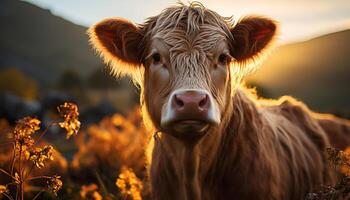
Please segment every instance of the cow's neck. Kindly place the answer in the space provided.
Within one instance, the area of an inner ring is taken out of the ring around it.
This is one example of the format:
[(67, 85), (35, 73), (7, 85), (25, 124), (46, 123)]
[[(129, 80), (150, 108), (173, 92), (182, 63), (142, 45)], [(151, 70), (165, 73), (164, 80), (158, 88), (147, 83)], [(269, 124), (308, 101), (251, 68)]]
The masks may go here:
[[(166, 163), (172, 164), (172, 168), (176, 170), (174, 180), (177, 179), (178, 183), (178, 187), (182, 196), (181, 200), (182, 199), (193, 200), (201, 199), (201, 181), (203, 176), (209, 169), (209, 162), (214, 160), (211, 158), (214, 157), (216, 151), (212, 148), (215, 148), (215, 143), (211, 142), (207, 142), (210, 140), (205, 139), (199, 143), (185, 143), (176, 139), (171, 136), (167, 134), (163, 134), (160, 144), (164, 155), (164, 159), (171, 161)], [(204, 145), (209, 145), (208, 148), (204, 148)], [(213, 131), (211, 134), (212, 135), (216, 134)], [(206, 161), (205, 165), (201, 164)]]
[(181, 184), (183, 188), (182, 189), (185, 196), (185, 199), (192, 200), (197, 200), (201, 199), (200, 185), (199, 183), (198, 174), (200, 158), (199, 157), (199, 147), (196, 145), (186, 145), (186, 146), (183, 150), (180, 161), (182, 166), (180, 170), (181, 176), (182, 177)]
[[(214, 177), (219, 177), (223, 172), (215, 172), (216, 169), (221, 169), (216, 166), (223, 164), (227, 160), (235, 160), (236, 152), (240, 150), (237, 148), (246, 148), (239, 145), (244, 143), (240, 141), (248, 139), (245, 137), (250, 137), (249, 142), (256, 143), (251, 138), (255, 137), (250, 126), (243, 122), (245, 120), (250, 121), (244, 117), (251, 118), (252, 115), (256, 115), (256, 108), (245, 95), (244, 91), (239, 91), (233, 99), (232, 107), (227, 109), (230, 116), (223, 120), (221, 126), (215, 129), (211, 129), (203, 139), (198, 144), (190, 143), (186, 144), (165, 133), (161, 140), (164, 155), (164, 158), (169, 160), (176, 172), (177, 179), (180, 187), (182, 187), (181, 192), (184, 196), (184, 199), (201, 199), (202, 188), (204, 180), (208, 178), (208, 174), (219, 175)], [(245, 134), (241, 132), (250, 132), (250, 134)], [(245, 124), (244, 128), (241, 124)], [(230, 146), (229, 150), (226, 149)], [(229, 159), (226, 157), (232, 157)]]

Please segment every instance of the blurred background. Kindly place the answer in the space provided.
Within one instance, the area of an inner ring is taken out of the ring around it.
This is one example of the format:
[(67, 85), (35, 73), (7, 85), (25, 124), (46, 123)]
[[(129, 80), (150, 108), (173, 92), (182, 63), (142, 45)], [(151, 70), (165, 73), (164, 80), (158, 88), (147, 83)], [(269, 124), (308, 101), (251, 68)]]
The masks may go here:
[[(107, 17), (123, 17), (141, 24), (146, 18), (157, 14), (167, 7), (176, 4), (175, 0), (130, 0), (56, 0), (0, 0), (0, 127), (11, 127), (15, 121), (25, 116), (36, 116), (42, 120), (44, 124), (52, 119), (53, 113), (58, 105), (66, 101), (78, 103), (82, 125), (82, 134), (71, 143), (57, 139), (58, 130), (51, 130), (45, 139), (56, 146), (62, 156), (58, 171), (64, 169), (72, 172), (65, 176), (83, 183), (98, 182), (100, 186), (113, 187), (110, 178), (115, 177), (122, 164), (133, 168), (138, 176), (144, 177), (144, 168), (143, 151), (147, 137), (141, 126), (140, 114), (137, 109), (138, 101), (138, 90), (128, 78), (118, 79), (111, 76), (105, 66), (89, 45), (86, 31), (89, 26)], [(283, 95), (291, 95), (304, 102), (312, 109), (319, 112), (329, 112), (341, 117), (350, 118), (350, 0), (298, 0), (294, 1), (282, 0), (251, 0), (247, 1), (229, 0), (201, 0), (204, 5), (224, 16), (233, 16), (237, 18), (250, 14), (266, 15), (277, 20), (280, 24), (280, 31), (276, 49), (260, 67), (258, 71), (246, 80), (248, 86), (256, 87), (259, 95), (268, 98), (276, 98)], [(64, 195), (71, 197), (72, 187), (65, 188)]]
[[(9, 0), (0, 0), (0, 7), (0, 117), (6, 117), (12, 121), (27, 114), (44, 115), (45, 111), (61, 101), (69, 99), (78, 103), (81, 110), (83, 124), (96, 122), (104, 116), (119, 112), (125, 113), (138, 103), (138, 91), (128, 79), (116, 79), (108, 74), (108, 70), (90, 47), (86, 33), (86, 28), (104, 18), (118, 16), (123, 17), (141, 24), (146, 18), (157, 14), (166, 7), (176, 4), (176, 1), (166, 0), (159, 1), (151, 0), (146, 3), (140, 0), (123, 1), (119, 0), (105, 0), (93, 1), (77, 0), (73, 1), (67, 0), (54, 1), (50, 0), (29, 0), (25, 1)], [(260, 67), (258, 72), (247, 79), (248, 85), (257, 87), (259, 94), (268, 98), (274, 98), (284, 95), (291, 95), (305, 102), (313, 109), (320, 112), (331, 112), (344, 117), (349, 117), (350, 107), (350, 94), (349, 89), (350, 81), (350, 11), (350, 2), (346, 0), (330, 1), (326, 0), (310, 1), (305, 0), (291, 1), (258, 0), (244, 1), (221, 0), (223, 1), (203, 0), (203, 4), (224, 16), (233, 16), (237, 18), (249, 14), (257, 14), (269, 16), (277, 20), (280, 24), (280, 31), (278, 47), (273, 53)]]
[[(83, 124), (96, 122), (104, 116), (119, 112), (125, 113), (138, 103), (138, 91), (128, 79), (116, 79), (108, 74), (108, 70), (90, 47), (86, 33), (86, 28), (104, 18), (117, 16), (126, 18), (137, 23), (142, 23), (146, 18), (157, 14), (166, 7), (176, 4), (176, 1), (166, 0), (159, 1), (151, 0), (146, 3), (140, 0), (123, 1), (119, 0), (105, 0), (93, 1), (77, 0), (73, 1), (67, 0), (54, 1), (50, 0), (29, 0), (25, 1), (9, 0), (0, 0), (0, 7), (0, 117), (4, 117), (12, 121), (29, 114), (41, 116), (45, 114), (45, 110), (53, 107), (61, 101), (68, 100), (77, 102), (81, 108)], [(260, 70), (248, 79), (248, 85), (257, 87), (259, 94), (268, 98), (274, 98), (284, 95), (291, 95), (305, 102), (313, 109), (320, 112), (331, 112), (344, 117), (349, 117), (350, 107), (350, 94), (349, 89), (350, 81), (350, 11), (350, 2), (346, 0), (330, 1), (326, 0), (310, 1), (305, 0), (291, 1), (258, 0), (244, 1), (223, 0), (218, 2), (211, 0), (202, 0), (203, 4), (224, 16), (233, 16), (237, 18), (249, 14), (257, 14), (269, 16), (280, 22), (279, 46), (268, 59), (260, 66)]]

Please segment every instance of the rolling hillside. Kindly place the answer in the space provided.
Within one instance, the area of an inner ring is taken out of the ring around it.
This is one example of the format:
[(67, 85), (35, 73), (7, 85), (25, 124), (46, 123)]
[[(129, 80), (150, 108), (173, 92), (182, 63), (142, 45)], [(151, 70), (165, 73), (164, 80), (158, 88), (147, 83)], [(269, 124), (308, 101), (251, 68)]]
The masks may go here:
[(99, 59), (90, 48), (88, 42), (88, 38), (85, 32), (87, 28), (74, 24), (59, 17), (52, 15), (50, 11), (38, 7), (29, 3), (15, 0), (0, 0), (0, 24), (1, 28), (0, 47), (0, 69), (8, 67), (16, 67), (43, 83), (49, 83), (57, 79), (62, 72), (68, 69), (73, 69), (82, 73), (82, 75), (86, 75), (95, 69), (101, 67), (101, 63)]
[[(65, 70), (74, 70), (85, 76), (101, 68), (102, 63), (89, 46), (85, 27), (74, 24), (62, 18), (52, 15), (50, 11), (38, 7), (29, 3), (15, 0), (0, 0), (0, 24), (1, 28), (0, 47), (0, 70), (7, 67), (15, 67), (20, 69), (25, 73), (39, 81), (43, 87), (49, 85), (57, 80)], [(291, 95), (306, 102), (313, 109), (326, 112), (330, 111), (350, 113), (350, 29), (315, 38), (304, 42), (285, 45), (277, 48), (271, 56), (263, 63), (258, 72), (250, 77), (248, 81), (262, 90), (265, 96), (274, 98), (284, 95)]]
[(282, 46), (276, 49), (272, 54), (260, 67), (259, 72), (250, 77), (249, 81), (264, 89), (266, 96), (275, 98), (284, 95), (291, 95), (306, 102), (312, 108), (321, 111), (350, 112), (350, 30), (345, 30), (315, 38), (304, 42), (291, 44)]

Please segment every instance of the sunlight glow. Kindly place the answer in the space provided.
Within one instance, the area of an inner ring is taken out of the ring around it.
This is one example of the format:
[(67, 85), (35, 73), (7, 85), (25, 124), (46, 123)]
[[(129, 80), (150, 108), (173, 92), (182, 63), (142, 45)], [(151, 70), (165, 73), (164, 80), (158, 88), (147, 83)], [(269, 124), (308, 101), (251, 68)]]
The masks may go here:
[[(273, 0), (252, 0), (248, 1), (236, 0), (199, 0), (207, 7), (215, 11), (224, 16), (229, 16), (233, 15), (237, 18), (243, 15), (252, 14), (265, 15), (273, 18), (280, 22), (281, 29), (280, 39), (281, 43), (291, 42), (309, 39), (316, 36), (345, 29), (350, 28), (350, 4), (348, 0), (336, 0), (332, 1), (322, 0), (309, 1), (305, 0), (292, 1), (284, 0), (279, 1)], [(115, 0), (91, 0), (87, 1), (83, 0), (74, 0), (76, 1), (66, 0), (55, 1), (47, 0), (25, 0), (51, 10), (56, 15), (61, 16), (78, 24), (89, 26), (107, 17), (118, 16), (129, 19), (137, 23), (141, 23), (148, 17), (158, 14), (162, 9), (176, 4), (175, 0), (149, 0), (145, 5), (144, 1), (138, 0), (119, 1)]]

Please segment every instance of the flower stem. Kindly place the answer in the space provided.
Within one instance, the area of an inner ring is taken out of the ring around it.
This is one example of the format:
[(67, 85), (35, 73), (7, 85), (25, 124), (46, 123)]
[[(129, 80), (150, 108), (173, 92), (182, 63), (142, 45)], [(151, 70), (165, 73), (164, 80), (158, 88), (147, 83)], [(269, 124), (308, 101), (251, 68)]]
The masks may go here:
[(53, 177), (45, 176), (39, 176), (37, 177), (33, 177), (26, 180), (26, 181), (30, 181), (38, 179), (50, 179)]
[(17, 185), (17, 188), (19, 188), (18, 193), (19, 193), (20, 197), (19, 195), (19, 199), (23, 200), (23, 184), (22, 179), (21, 168), (22, 152), (22, 145), (21, 143), (20, 148), (18, 163), (18, 169), (20, 181), (19, 187)]
[(38, 198), (39, 196), (44, 190), (41, 190), (41, 191), (36, 194), (36, 196), (31, 200), (34, 200)]
[[(22, 145), (20, 145), (20, 149), (18, 163), (18, 169), (19, 167), (18, 171), (21, 172), (21, 164), (22, 150)], [(21, 178), (21, 173), (19, 175)]]
[(12, 179), (16, 180), (15, 177), (10, 174), (4, 170), (0, 168), (0, 171), (11, 177)]
[(16, 195), (15, 199), (18, 200), (18, 192), (19, 194), (18, 190), (19, 192), (19, 188), (16, 184)]
[(27, 173), (24, 179), (25, 182), (27, 179), (30, 175), (30, 174), (34, 168), (35, 164), (33, 163), (31, 167)]
[(21, 180), (21, 185), (20, 183), (21, 189), (21, 200), (24, 200), (24, 185), (22, 181)]
[(2, 194), (8, 198), (8, 199), (13, 200), (14, 200), (11, 196), (5, 193)]
[(14, 141), (13, 146), (13, 155), (11, 163), (11, 169), (10, 173), (12, 176), (14, 168), (15, 159), (16, 153), (15, 155), (16, 149), (16, 144)]
[(40, 134), (38, 138), (35, 142), (33, 146), (35, 146), (41, 139), (48, 131), (53, 125), (57, 124), (58, 123), (54, 121), (50, 123), (44, 131)]

